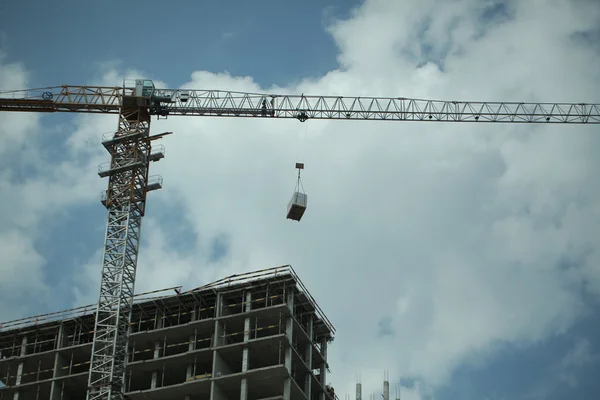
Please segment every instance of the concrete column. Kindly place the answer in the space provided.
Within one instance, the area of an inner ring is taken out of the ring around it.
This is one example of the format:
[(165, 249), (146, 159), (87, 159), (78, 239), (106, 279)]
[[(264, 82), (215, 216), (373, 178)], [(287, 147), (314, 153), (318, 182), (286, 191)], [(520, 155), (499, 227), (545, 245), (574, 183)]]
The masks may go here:
[[(246, 316), (244, 323), (244, 345), (242, 357), (242, 372), (244, 373), (248, 371), (249, 363), (249, 350), (246, 343), (250, 340), (250, 330), (251, 320), (250, 316)], [(241, 385), (240, 400), (247, 400), (248, 394), (248, 385), (247, 378), (243, 378), (241, 381)], [(245, 297), (245, 304), (244, 306), (245, 312), (249, 312), (251, 310), (252, 302), (251, 304), (252, 299), (251, 292), (247, 290)]]
[[(195, 344), (196, 336), (195, 334), (189, 336), (188, 352), (195, 350)], [(186, 379), (192, 378), (194, 365), (190, 363), (187, 367), (186, 374)]]
[(292, 316), (286, 318), (286, 336), (290, 344), (285, 347), (285, 359), (284, 363), (287, 370), (290, 375), (284, 379), (284, 387), (283, 400), (290, 400), (291, 396), (292, 366), (292, 354), (293, 332), (293, 324), (294, 302), (294, 292), (293, 288), (288, 288), (286, 303), (290, 311)]
[[(63, 355), (57, 352), (55, 356), (54, 369), (54, 379), (65, 376), (69, 374), (69, 366), (70, 360), (66, 359)], [(65, 393), (63, 393), (64, 380), (59, 381), (55, 379), (52, 383), (51, 387), (50, 400), (63, 400), (65, 397)]]
[[(211, 347), (213, 350), (213, 361), (211, 373), (213, 378), (216, 377), (219, 368), (218, 361), (220, 357), (216, 349), (222, 344), (219, 342), (219, 338), (222, 334), (222, 331), (219, 319), (214, 321), (214, 331), (212, 337), (211, 343)], [(222, 396), (218, 386), (216, 382), (212, 380), (211, 385), (211, 389), (210, 400), (221, 400)], [(217, 292), (214, 308), (214, 317), (217, 318), (221, 315), (221, 302), (222, 297), (221, 293)]]
[[(326, 371), (327, 361), (327, 341), (325, 337), (321, 337), (321, 353), (325, 361), (321, 364), (320, 369), (320, 381), (324, 388), (327, 385), (326, 376), (327, 369)], [(322, 400), (325, 400), (327, 397), (325, 392), (323, 392), (320, 396)]]
[(65, 328), (63, 323), (60, 323), (59, 328), (57, 334), (56, 346), (55, 348), (56, 350), (62, 348), (64, 345)]
[(386, 400), (390, 400), (389, 395), (389, 382), (386, 376), (386, 378), (383, 383), (383, 399)]
[[(61, 366), (62, 360), (59, 351), (62, 346), (63, 342), (64, 330), (64, 324), (60, 322), (59, 329), (57, 335), (56, 345), (56, 349), (54, 364), (53, 379), (57, 378), (59, 373), (59, 369)], [(57, 381), (53, 380), (51, 384), (50, 397), (51, 400), (60, 400), (61, 388)]]
[[(196, 341), (197, 337), (196, 334), (196, 330), (194, 335), (190, 335), (189, 340), (188, 351), (192, 351), (196, 349)], [(188, 379), (192, 377), (193, 373), (194, 365), (190, 363), (187, 367), (186, 375), (186, 379)], [(196, 309), (194, 309), (191, 314), (191, 321), (195, 321), (196, 319)]]
[(309, 341), (305, 349), (305, 361), (308, 367), (309, 371), (305, 379), (305, 386), (304, 390), (307, 400), (311, 400), (312, 394), (312, 378), (311, 380), (312, 372), (312, 352), (313, 346), (312, 342), (313, 332), (313, 317), (311, 314), (307, 325), (307, 334), (309, 338)]
[[(163, 346), (163, 342), (159, 341), (155, 341), (154, 345), (154, 349), (153, 358), (156, 359), (161, 356), (161, 347)], [(151, 385), (151, 389), (156, 388), (158, 384), (159, 372), (161, 372), (157, 370), (152, 372)], [(162, 328), (164, 321), (162, 313), (157, 311), (157, 315), (158, 321), (157, 319), (156, 329)], [(162, 354), (164, 357), (164, 347)]]
[[(22, 374), (23, 374), (24, 362), (19, 362), (17, 372), (15, 385), (17, 385), (17, 386), (21, 384)], [(26, 355), (27, 337), (25, 336), (22, 338), (22, 342), (19, 356), (22, 357)], [(15, 392), (13, 396), (13, 400), (19, 400), (20, 396), (20, 394), (18, 390), (17, 392)]]
[[(188, 351), (192, 351), (196, 349), (197, 329), (195, 329), (195, 333), (189, 337)], [(187, 366), (186, 375), (186, 381), (192, 377), (194, 373), (194, 364), (190, 364)], [(195, 306), (193, 310), (191, 313), (191, 321), (195, 321), (196, 319), (196, 308)], [(188, 394), (184, 395), (184, 400), (191, 400), (191, 396)]]
[(222, 294), (218, 292), (215, 301), (215, 317), (219, 317), (222, 316)]
[[(162, 344), (163, 343), (159, 341), (155, 341), (154, 345), (154, 349), (153, 358), (156, 359), (160, 357), (160, 351)], [(159, 371), (154, 371), (152, 372), (151, 385), (151, 389), (153, 389), (157, 387), (158, 381), (158, 377)]]

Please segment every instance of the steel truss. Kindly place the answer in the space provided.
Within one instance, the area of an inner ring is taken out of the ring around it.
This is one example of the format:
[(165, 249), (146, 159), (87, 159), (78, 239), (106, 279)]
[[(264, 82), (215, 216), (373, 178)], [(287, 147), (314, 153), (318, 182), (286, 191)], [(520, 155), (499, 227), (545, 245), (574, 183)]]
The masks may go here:
[(89, 377), (88, 400), (104, 400), (123, 399), (124, 393), (125, 364), (127, 359), (129, 326), (130, 322), (140, 238), (141, 224), (145, 209), (151, 148), (149, 137), (150, 117), (146, 109), (122, 107), (119, 117), (118, 130), (112, 139), (103, 143), (111, 155), (110, 169), (103, 172), (110, 177), (105, 202), (108, 215), (100, 290), (95, 326)]
[[(158, 104), (145, 104), (151, 115), (181, 115), (239, 117), (291, 118), (300, 119), (376, 120), (451, 122), (560, 123), (581, 124), (600, 124), (600, 104), (570, 103), (477, 102), (428, 100), (403, 98), (286, 95), (251, 93), (215, 90), (157, 89), (157, 94), (171, 96), (171, 101)], [(79, 86), (66, 86), (20, 91), (0, 92), (0, 111), (78, 112), (89, 113), (119, 113), (120, 95), (133, 96), (134, 88)]]

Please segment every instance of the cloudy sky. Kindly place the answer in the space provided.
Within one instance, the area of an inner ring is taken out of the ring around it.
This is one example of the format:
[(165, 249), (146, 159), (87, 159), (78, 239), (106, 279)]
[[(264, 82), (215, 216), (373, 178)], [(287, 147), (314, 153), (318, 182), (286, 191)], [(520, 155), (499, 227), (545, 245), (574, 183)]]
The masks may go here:
[[(600, 392), (600, 188), (598, 184), (600, 139), (597, 127), (426, 123), (268, 120), (194, 117), (173, 117), (153, 123), (153, 132), (175, 131), (163, 141), (167, 157), (152, 169), (164, 177), (164, 190), (150, 194), (136, 285), (137, 292), (181, 285), (187, 290), (225, 275), (291, 263), (338, 330), (330, 351), (331, 381), (339, 395), (351, 394), (357, 373), (361, 372), (365, 395), (380, 392), (384, 369), (389, 370), (393, 395), (400, 388), (403, 400), (530, 400), (597, 399)], [(105, 2), (1, 2), (0, 7), (0, 90), (90, 84), (121, 85), (123, 78), (150, 78), (162, 87), (299, 93), (323, 95), (412, 97), (451, 100), (600, 102), (600, 3), (596, 0), (397, 0), (255, 1), (231, 0), (199, 4), (182, 0), (169, 5), (156, 1)], [(4, 113), (0, 116), (0, 321), (96, 302), (106, 215), (98, 197), (107, 182), (97, 177), (97, 165), (108, 160), (99, 138), (117, 127), (116, 116), (52, 115)], [(300, 224), (285, 220), (286, 205), (295, 186), (295, 161), (306, 162), (303, 180), (310, 204)]]

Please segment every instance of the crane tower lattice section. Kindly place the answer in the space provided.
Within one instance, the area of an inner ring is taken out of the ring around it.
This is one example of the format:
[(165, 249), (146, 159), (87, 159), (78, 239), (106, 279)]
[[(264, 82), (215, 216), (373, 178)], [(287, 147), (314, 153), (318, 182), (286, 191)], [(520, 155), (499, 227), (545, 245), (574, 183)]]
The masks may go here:
[(150, 128), (150, 116), (146, 108), (135, 105), (127, 106), (127, 97), (124, 96), (117, 131), (113, 137), (103, 143), (112, 157), (108, 169), (100, 169), (99, 176), (109, 178), (108, 188), (103, 201), (108, 213), (100, 289), (89, 374), (88, 400), (114, 400), (123, 398), (124, 377), (128, 343), (128, 330), (130, 322), (141, 230), (141, 224), (145, 209), (149, 178), (149, 163), (157, 158), (151, 153)]

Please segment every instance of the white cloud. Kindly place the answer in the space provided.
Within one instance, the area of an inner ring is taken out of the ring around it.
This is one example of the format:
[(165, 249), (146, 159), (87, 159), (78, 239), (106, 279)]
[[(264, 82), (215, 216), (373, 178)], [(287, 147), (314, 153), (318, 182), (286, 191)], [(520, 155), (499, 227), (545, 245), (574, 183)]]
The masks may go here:
[[(15, 318), (30, 310), (22, 305), (32, 292), (38, 293), (40, 298), (46, 294), (47, 288), (43, 282), (45, 260), (38, 254), (33, 245), (34, 238), (26, 231), (22, 229), (28, 217), (20, 199), (22, 199), (21, 186), (13, 182), (17, 179), (15, 175), (21, 172), (25, 165), (29, 165), (27, 156), (35, 155), (35, 151), (28, 140), (35, 140), (38, 127), (38, 115), (30, 116), (26, 114), (0, 113), (0, 196), (2, 206), (0, 210), (0, 253), (2, 257), (0, 264), (0, 303), (5, 305), (0, 312), (0, 320)], [(7, 90), (27, 87), (28, 74), (23, 65), (16, 63), (7, 63), (5, 54), (0, 51), (0, 88)], [(23, 154), (24, 161), (16, 168), (9, 168), (18, 158), (15, 154)]]
[(4, 305), (11, 305), (2, 311), (3, 320), (11, 318), (16, 318), (28, 311), (27, 303), (32, 301), (31, 295), (35, 292), (37, 300), (32, 300), (39, 306), (39, 300), (48, 296), (48, 288), (43, 282), (45, 261), (35, 250), (32, 243), (32, 239), (23, 232), (17, 229), (3, 229), (0, 233), (0, 254), (2, 254), (2, 261), (0, 265), (0, 303)]
[[(150, 196), (150, 211), (177, 203), (179, 213), (192, 226), (195, 250), (183, 255), (168, 247), (170, 232), (151, 214), (144, 222), (137, 288), (141, 291), (182, 284), (190, 288), (231, 273), (291, 263), (337, 327), (337, 338), (329, 353), (336, 393), (353, 393), (355, 373), (362, 372), (365, 393), (380, 389), (383, 369), (390, 369), (390, 377), (418, 377), (433, 388), (447, 382), (456, 364), (479, 355), (491, 356), (499, 341), (525, 346), (566, 331), (586, 308), (577, 289), (586, 281), (592, 293), (600, 294), (598, 238), (600, 213), (600, 190), (595, 181), (600, 164), (596, 156), (600, 143), (594, 128), (582, 126), (554, 126), (318, 121), (308, 121), (303, 176), (309, 199), (307, 214), (299, 224), (285, 220), (285, 208), (295, 182), (296, 140), (306, 127), (295, 121), (175, 117), (153, 123), (153, 132), (174, 131), (164, 142), (168, 156), (152, 169), (165, 177), (164, 190)], [(280, 90), (314, 94), (406, 96), (469, 100), (560, 101), (595, 101), (600, 88), (599, 54), (582, 43), (569, 41), (570, 34), (599, 26), (600, 7), (594, 2), (553, 1), (507, 2), (517, 16), (512, 21), (483, 26), (474, 0), (454, 1), (451, 8), (442, 1), (405, 2), (369, 0), (347, 21), (339, 21), (330, 29), (339, 46), (342, 69)], [(61, 168), (51, 171), (57, 178), (43, 190), (57, 192), (51, 205), (74, 201), (95, 201), (102, 185), (92, 169), (104, 156), (101, 148), (86, 148), (86, 137), (115, 129), (116, 118), (82, 116), (69, 140), (72, 151)], [(184, 87), (261, 91), (252, 78), (196, 70)], [(76, 292), (77, 301), (93, 301), (100, 269), (100, 252), (83, 270)], [(421, 65), (418, 31), (428, 19), (430, 28), (422, 35), (437, 55), (449, 54), (440, 68), (433, 63)], [(230, 255), (213, 263), (208, 256), (211, 239), (225, 233), (231, 241)], [(134, 77), (135, 71), (122, 72), (112, 65), (100, 72), (98, 83), (120, 85), (123, 76)], [(377, 338), (378, 321), (391, 316), (395, 335)], [(83, 153), (90, 158), (84, 169), (70, 170), (67, 166)], [(423, 397), (429, 390), (406, 391), (406, 399)], [(581, 265), (559, 269), (557, 265), (566, 261)], [(448, 34), (455, 21), (461, 22)]]

